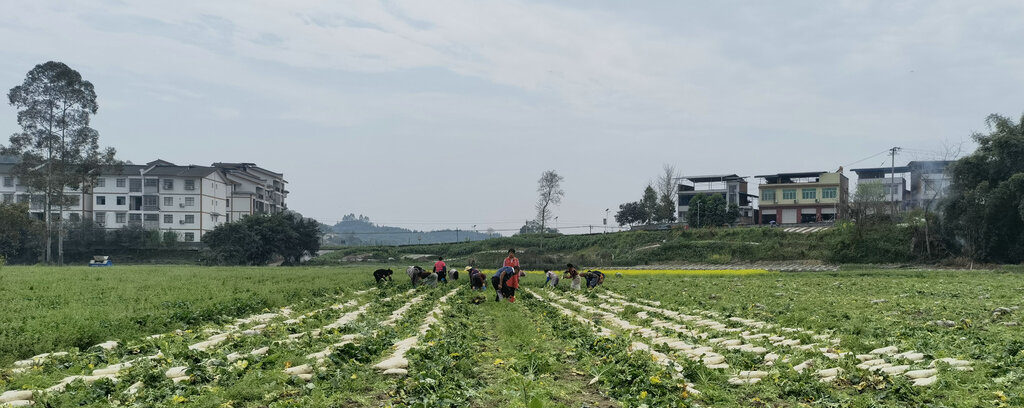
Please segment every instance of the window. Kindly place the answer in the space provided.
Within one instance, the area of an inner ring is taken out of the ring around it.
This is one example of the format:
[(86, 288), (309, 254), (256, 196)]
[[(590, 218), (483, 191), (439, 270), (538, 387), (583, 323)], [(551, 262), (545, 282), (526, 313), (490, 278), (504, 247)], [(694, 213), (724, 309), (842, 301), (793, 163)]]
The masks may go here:
[(101, 177), (96, 179), (96, 187), (105, 187), (105, 178), (104, 178)]
[(126, 213), (120, 212), (119, 212), (115, 214), (115, 222), (118, 223), (125, 223), (126, 219)]
[(188, 179), (190, 180), (184, 180), (184, 190), (191, 191), (195, 190), (195, 180)]
[(795, 200), (796, 198), (796, 190), (794, 189), (784, 189), (783, 192), (783, 199), (786, 200)]
[(191, 232), (187, 232), (183, 234), (184, 236), (184, 241), (188, 242), (192, 242), (195, 241), (195, 237), (194, 233)]
[(126, 185), (126, 179), (122, 178), (117, 178), (116, 181), (116, 187), (120, 188), (124, 188)]
[(802, 189), (802, 198), (805, 199), (815, 199), (816, 197), (816, 189), (811, 188), (809, 189)]
[(173, 222), (173, 215), (169, 214), (165, 214), (163, 217), (163, 223), (168, 224), (174, 223)]
[(762, 190), (762, 195), (761, 200), (764, 201), (775, 201), (776, 197), (776, 191), (774, 190), (764, 190), (763, 192)]
[(133, 178), (134, 179), (129, 179), (129, 191), (132, 192), (141, 192), (142, 190), (142, 181), (141, 179)]
[(145, 179), (144, 183), (145, 187), (157, 187), (158, 185), (158, 179), (152, 178), (147, 178), (149, 179)]
[(9, 203), (13, 202), (14, 198), (14, 195), (12, 194), (3, 194), (3, 202), (5, 203)]
[(126, 196), (117, 196), (116, 199), (116, 205), (117, 205), (121, 206), (126, 205)]
[(79, 222), (81, 218), (80, 219), (80, 214), (76, 212), (73, 212), (69, 214), (69, 220), (73, 222)]
[(96, 196), (96, 205), (105, 205), (106, 203), (105, 196)]
[(185, 201), (184, 203), (186, 207), (190, 207), (195, 205), (195, 198), (193, 197), (185, 197)]
[(129, 222), (137, 223), (142, 221), (142, 215), (140, 214), (132, 213), (134, 214), (129, 214)]
[(145, 214), (145, 221), (150, 222), (158, 222), (159, 218), (158, 214)]
[(106, 213), (104, 212), (98, 212), (94, 213), (94, 220), (97, 224), (104, 225), (106, 222)]
[(163, 189), (168, 190), (173, 190), (174, 186), (174, 180), (172, 179), (164, 179), (163, 182)]
[(4, 176), (3, 179), (3, 186), (6, 187), (13, 187), (14, 183), (13, 177), (11, 176)]
[(163, 197), (163, 204), (165, 207), (169, 207), (173, 206), (173, 197)]
[(822, 191), (822, 198), (836, 198), (837, 196), (837, 188), (823, 188)]
[(68, 205), (73, 207), (75, 206), (79, 206), (80, 202), (80, 197), (76, 195), (77, 196), (66, 196), (67, 201)]
[(147, 195), (143, 197), (143, 206), (150, 207), (150, 206), (154, 207), (158, 206), (158, 196), (151, 195)]
[(194, 224), (195, 220), (195, 216), (193, 215), (185, 215), (184, 218), (184, 223), (187, 224)]

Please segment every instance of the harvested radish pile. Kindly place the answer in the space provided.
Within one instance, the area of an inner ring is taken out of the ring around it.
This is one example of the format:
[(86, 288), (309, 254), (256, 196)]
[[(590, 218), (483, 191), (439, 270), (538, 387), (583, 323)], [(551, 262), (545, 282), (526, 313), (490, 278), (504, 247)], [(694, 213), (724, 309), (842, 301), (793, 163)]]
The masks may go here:
[(868, 406), (1024, 406), (1024, 337), (1017, 327), (1024, 277), (986, 272), (872, 272), (859, 273), (729, 275), (672, 273), (611, 275), (594, 290), (570, 291), (567, 282), (556, 288), (544, 287), (542, 274), (532, 273), (523, 279), (515, 302), (495, 302), (493, 288), (475, 292), (466, 280), (413, 289), (403, 280), (376, 288), (369, 273), (365, 282), (280, 307), (269, 308), (166, 332), (99, 341), (89, 346), (22, 356), (0, 370), (0, 406), (386, 407), (491, 406), (503, 407)]

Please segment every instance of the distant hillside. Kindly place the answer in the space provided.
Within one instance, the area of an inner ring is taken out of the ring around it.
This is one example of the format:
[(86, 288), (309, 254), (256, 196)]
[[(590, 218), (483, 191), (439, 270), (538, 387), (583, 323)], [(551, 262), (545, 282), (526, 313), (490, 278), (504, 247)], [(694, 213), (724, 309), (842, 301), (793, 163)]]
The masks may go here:
[(394, 262), (400, 265), (418, 261), (423, 262), (435, 256), (443, 256), (452, 262), (494, 267), (502, 261), (508, 248), (516, 248), (530, 269), (561, 268), (568, 262), (585, 266), (627, 266), (689, 262), (724, 264), (766, 261), (827, 260), (842, 233), (834, 229), (813, 234), (786, 233), (780, 228), (736, 228), (724, 229), (637, 231), (603, 234), (581, 235), (538, 234), (520, 235), (469, 242), (396, 246), (365, 246), (341, 249), (313, 259), (309, 264), (328, 265), (367, 262), (373, 263)]
[(327, 244), (350, 246), (387, 245), (431, 244), (486, 240), (489, 234), (470, 231), (457, 230), (420, 231), (397, 227), (383, 226), (372, 223), (368, 217), (349, 214), (344, 217), (342, 221), (329, 228), (331, 233), (327, 237)]

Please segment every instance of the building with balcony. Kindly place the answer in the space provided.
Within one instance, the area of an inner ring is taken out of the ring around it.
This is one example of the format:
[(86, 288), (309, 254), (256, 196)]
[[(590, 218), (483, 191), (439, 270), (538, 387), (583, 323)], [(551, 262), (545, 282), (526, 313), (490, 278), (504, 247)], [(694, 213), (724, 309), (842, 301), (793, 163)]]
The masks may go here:
[(753, 224), (755, 220), (755, 211), (753, 207), (753, 201), (757, 196), (748, 194), (748, 184), (744, 178), (734, 174), (726, 175), (711, 175), (680, 177), (677, 186), (677, 208), (678, 222), (683, 223), (688, 222), (689, 204), (693, 197), (699, 194), (711, 195), (720, 194), (725, 198), (727, 204), (736, 204), (739, 208), (740, 214), (736, 224)]
[(851, 170), (856, 173), (858, 177), (857, 183), (858, 187), (862, 185), (880, 185), (878, 200), (887, 203), (893, 203), (893, 207), (898, 211), (903, 211), (909, 208), (910, 191), (908, 189), (908, 184), (905, 176), (910, 170), (908, 166), (903, 166), (893, 167), (884, 167), (855, 169)]
[[(176, 232), (182, 241), (189, 242), (199, 241), (205, 233), (226, 222), (239, 219), (244, 215), (279, 212), (287, 208), (284, 199), (287, 195), (283, 174), (271, 172), (249, 164), (250, 169), (230, 169), (218, 166), (177, 165), (163, 160), (157, 160), (141, 165), (128, 164), (103, 169), (93, 185), (85, 192), (69, 189), (64, 190), (69, 202), (63, 209), (64, 218), (73, 221), (89, 219), (108, 229), (116, 229), (131, 225), (140, 225), (145, 228)], [(4, 202), (30, 202), (30, 213), (40, 219), (44, 218), (44, 203), (42, 194), (33, 194), (14, 174), (15, 158), (0, 158), (0, 199)], [(52, 210), (52, 219), (60, 219), (60, 211)], [(239, 200), (233, 197), (245, 197)]]
[(287, 181), (285, 181), (282, 173), (278, 173), (259, 167), (253, 163), (215, 163), (212, 165), (222, 171), (232, 188), (230, 196), (231, 204), (230, 220), (236, 220), (247, 215), (256, 214), (272, 214), (286, 210), (287, 206), (285, 202), (288, 192), (286, 188)]
[(952, 161), (911, 161), (905, 166), (869, 168), (852, 170), (858, 175), (858, 185), (876, 183), (884, 185), (882, 201), (898, 203), (896, 208), (900, 210), (921, 209), (926, 207), (931, 210), (936, 210), (940, 201), (946, 197), (951, 180), (947, 170)]
[(758, 186), (760, 215), (758, 219), (760, 224), (769, 224), (773, 222), (780, 224), (793, 224), (823, 222), (830, 222), (842, 216), (843, 207), (849, 202), (848, 179), (840, 172), (818, 172), (784, 173), (755, 176), (764, 182)]

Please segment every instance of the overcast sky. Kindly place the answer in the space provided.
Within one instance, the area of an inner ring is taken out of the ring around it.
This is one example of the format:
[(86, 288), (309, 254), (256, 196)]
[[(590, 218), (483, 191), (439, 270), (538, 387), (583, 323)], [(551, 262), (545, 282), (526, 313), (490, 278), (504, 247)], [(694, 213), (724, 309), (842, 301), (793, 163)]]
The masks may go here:
[[(565, 200), (556, 211), (560, 226), (599, 224), (606, 208), (637, 199), (666, 162), (686, 175), (733, 173), (742, 175), (821, 170), (882, 165), (884, 156), (859, 161), (896, 145), (908, 148), (896, 160), (931, 159), (944, 143), (960, 143), (984, 128), (984, 116), (995, 112), (1018, 118), (1024, 108), (1024, 2), (1017, 1), (741, 1), (690, 2), (552, 1), (172, 1), (0, 1), (0, 89), (15, 87), (35, 64), (53, 60), (65, 62), (95, 84), (101, 108), (93, 123), (104, 145), (117, 147), (119, 158), (139, 163), (159, 158), (181, 164), (209, 164), (216, 161), (252, 162), (287, 175), (290, 208), (331, 224), (350, 212), (366, 214), (372, 221), (421, 229), (445, 227), (511, 229), (534, 217), (536, 179), (549, 168), (564, 176)], [(18, 131), (14, 109), (5, 104), (0, 110), (0, 135)]]

